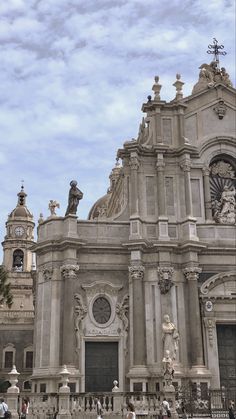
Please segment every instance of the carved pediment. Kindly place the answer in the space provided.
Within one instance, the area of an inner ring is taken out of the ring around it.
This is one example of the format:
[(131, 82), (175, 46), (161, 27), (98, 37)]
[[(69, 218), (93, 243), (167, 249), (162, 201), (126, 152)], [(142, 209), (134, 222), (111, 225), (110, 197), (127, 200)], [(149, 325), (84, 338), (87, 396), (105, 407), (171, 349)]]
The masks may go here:
[(205, 296), (209, 298), (211, 297), (214, 298), (236, 298), (236, 273), (235, 271), (231, 271), (229, 272), (221, 273), (213, 276), (211, 277), (202, 284), (200, 291), (200, 295), (203, 297)]

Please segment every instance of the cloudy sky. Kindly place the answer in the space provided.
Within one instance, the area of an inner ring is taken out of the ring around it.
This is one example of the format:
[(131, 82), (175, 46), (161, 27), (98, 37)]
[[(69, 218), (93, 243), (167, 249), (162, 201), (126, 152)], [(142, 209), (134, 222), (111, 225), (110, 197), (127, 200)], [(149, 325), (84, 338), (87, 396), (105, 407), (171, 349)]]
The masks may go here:
[(198, 68), (201, 63), (211, 61), (206, 51), (214, 36), (225, 46), (227, 54), (221, 61), (233, 79), (235, 56), (235, 0), (85, 0), (9, 0), (0, 2), (0, 171), (1, 181), (0, 204), (0, 236), (3, 240), (6, 216), (15, 206), (22, 178), (28, 195), (28, 208), (33, 212), (36, 223), (41, 211), (47, 218), (49, 199), (57, 199), (61, 205), (58, 215), (65, 215), (70, 179), (77, 179), (84, 196), (79, 207), (79, 217), (86, 219), (90, 208), (95, 201), (106, 192), (109, 182), (108, 176), (115, 163), (116, 151), (127, 140), (137, 136), (138, 126), (142, 117), (141, 106), (151, 92), (154, 76), (159, 75), (162, 86), (161, 99), (169, 100), (174, 98), (175, 90), (173, 86), (177, 72), (181, 73), (184, 83), (184, 94), (188, 95), (198, 77)]

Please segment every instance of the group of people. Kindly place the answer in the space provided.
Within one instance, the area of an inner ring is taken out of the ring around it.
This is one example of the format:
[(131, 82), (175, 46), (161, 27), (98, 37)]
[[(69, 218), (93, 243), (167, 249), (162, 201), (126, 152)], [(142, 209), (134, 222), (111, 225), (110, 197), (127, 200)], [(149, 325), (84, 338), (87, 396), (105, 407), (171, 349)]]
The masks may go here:
[[(0, 419), (4, 418), (5, 419), (10, 419), (11, 417), (11, 413), (6, 402), (5, 402), (3, 398), (0, 398)], [(29, 402), (28, 398), (23, 398), (22, 401), (21, 408), (21, 412), (20, 410), (19, 415), (20, 419), (26, 419), (26, 417), (28, 413), (29, 406)]]

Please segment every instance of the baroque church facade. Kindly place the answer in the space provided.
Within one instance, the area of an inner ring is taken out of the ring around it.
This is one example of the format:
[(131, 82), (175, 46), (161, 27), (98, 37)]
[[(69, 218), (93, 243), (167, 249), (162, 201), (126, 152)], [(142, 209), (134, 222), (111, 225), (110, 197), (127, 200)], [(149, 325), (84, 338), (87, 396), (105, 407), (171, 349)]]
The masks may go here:
[[(37, 231), (37, 242), (33, 240), (34, 221), (26, 205), (26, 195), (23, 188), (19, 193), (17, 206), (10, 214), (6, 223), (6, 235), (3, 243), (4, 257), (3, 263), (8, 271), (14, 296), (14, 305), (9, 311), (4, 305), (0, 309), (0, 341), (1, 379), (6, 380), (13, 363), (21, 374), (19, 380), (20, 387), (26, 389), (31, 385), (34, 392), (57, 392), (63, 364), (68, 368), (71, 392), (111, 391), (114, 379), (118, 381), (120, 391), (155, 391), (163, 388), (163, 358), (170, 356), (175, 370), (173, 382), (175, 386), (191, 381), (202, 388), (236, 388), (236, 224), (235, 189), (236, 170), (235, 91), (225, 70), (215, 60), (209, 65), (205, 64), (200, 67), (199, 79), (189, 97), (183, 97), (181, 76), (177, 74), (175, 84), (176, 96), (170, 103), (161, 99), (161, 86), (157, 76), (152, 88), (153, 94), (142, 107), (144, 114), (137, 138), (127, 142), (117, 151), (117, 164), (111, 173), (109, 191), (92, 206), (88, 220), (81, 220), (73, 211), (65, 216), (57, 216), (52, 205), (51, 216), (46, 219), (40, 218)], [(37, 256), (37, 270), (34, 266), (33, 254)]]

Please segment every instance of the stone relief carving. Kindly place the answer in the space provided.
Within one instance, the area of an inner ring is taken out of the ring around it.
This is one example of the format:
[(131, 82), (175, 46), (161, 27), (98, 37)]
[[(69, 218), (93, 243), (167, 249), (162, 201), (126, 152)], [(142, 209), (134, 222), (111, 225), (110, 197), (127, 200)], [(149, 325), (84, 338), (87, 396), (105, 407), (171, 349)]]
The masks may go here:
[(138, 170), (140, 163), (139, 165), (139, 160), (137, 155), (135, 154), (136, 155), (132, 155), (132, 152), (130, 158), (130, 163), (129, 163), (132, 170)]
[(224, 67), (220, 68), (218, 67), (218, 63), (215, 61), (213, 61), (209, 64), (205, 64), (207, 63), (202, 64), (199, 68), (200, 69), (199, 78), (198, 82), (195, 85), (192, 92), (193, 94), (206, 88), (212, 88), (218, 83), (222, 83), (228, 87), (232, 87), (232, 83), (229, 77), (229, 75)]
[(215, 323), (215, 319), (211, 318), (205, 318), (204, 320), (205, 326), (208, 332), (209, 343), (211, 347), (212, 345), (213, 347), (214, 339), (214, 335)]
[(165, 314), (164, 317), (162, 325), (162, 332), (163, 348), (163, 352), (165, 355), (168, 350), (170, 356), (172, 360), (175, 360), (177, 355), (179, 338), (179, 334), (175, 325), (175, 324), (170, 321), (170, 318), (168, 314)]
[(173, 285), (172, 277), (174, 272), (174, 269), (171, 267), (159, 267), (158, 266), (157, 271), (159, 275), (158, 286), (159, 284), (161, 294), (166, 294), (170, 290)]
[(211, 200), (211, 204), (213, 213), (213, 217), (216, 222), (222, 224), (235, 224), (236, 216), (236, 200), (234, 183), (235, 175), (235, 171), (232, 165), (225, 161), (221, 160), (212, 164), (210, 168), (210, 180)]
[(62, 274), (64, 279), (76, 279), (78, 275), (79, 269), (79, 265), (67, 264), (62, 266), (61, 266), (60, 270)]
[(96, 281), (90, 284), (82, 284), (82, 288), (86, 291), (86, 295), (90, 298), (93, 298), (96, 294), (99, 295), (104, 295), (117, 296), (118, 291), (123, 288), (122, 287), (121, 285), (115, 285), (109, 282), (102, 282)]
[(144, 276), (145, 267), (141, 265), (133, 265), (135, 266), (131, 266), (127, 269), (129, 269), (130, 278), (133, 279), (137, 279), (142, 280)]
[(51, 267), (44, 267), (42, 271), (44, 280), (47, 281), (51, 280), (52, 278), (53, 272), (53, 268)]
[(223, 100), (219, 100), (218, 105), (213, 108), (213, 109), (216, 113), (217, 114), (219, 119), (221, 120), (225, 116), (227, 108), (224, 101)]
[(210, 171), (213, 176), (217, 175), (221, 177), (228, 178), (234, 178), (235, 176), (235, 172), (231, 164), (222, 160), (212, 164), (210, 168)]
[(76, 304), (74, 308), (75, 329), (76, 343), (76, 352), (79, 353), (81, 336), (82, 328), (81, 329), (82, 324), (82, 320), (83, 320), (87, 313), (87, 308), (83, 303), (81, 296), (79, 294), (75, 294), (74, 297)]
[(128, 318), (129, 308), (129, 295), (126, 295), (123, 299), (122, 303), (117, 303), (116, 308), (116, 313), (122, 322), (123, 323), (124, 339), (124, 348), (126, 351), (127, 347), (128, 332), (129, 322)]

